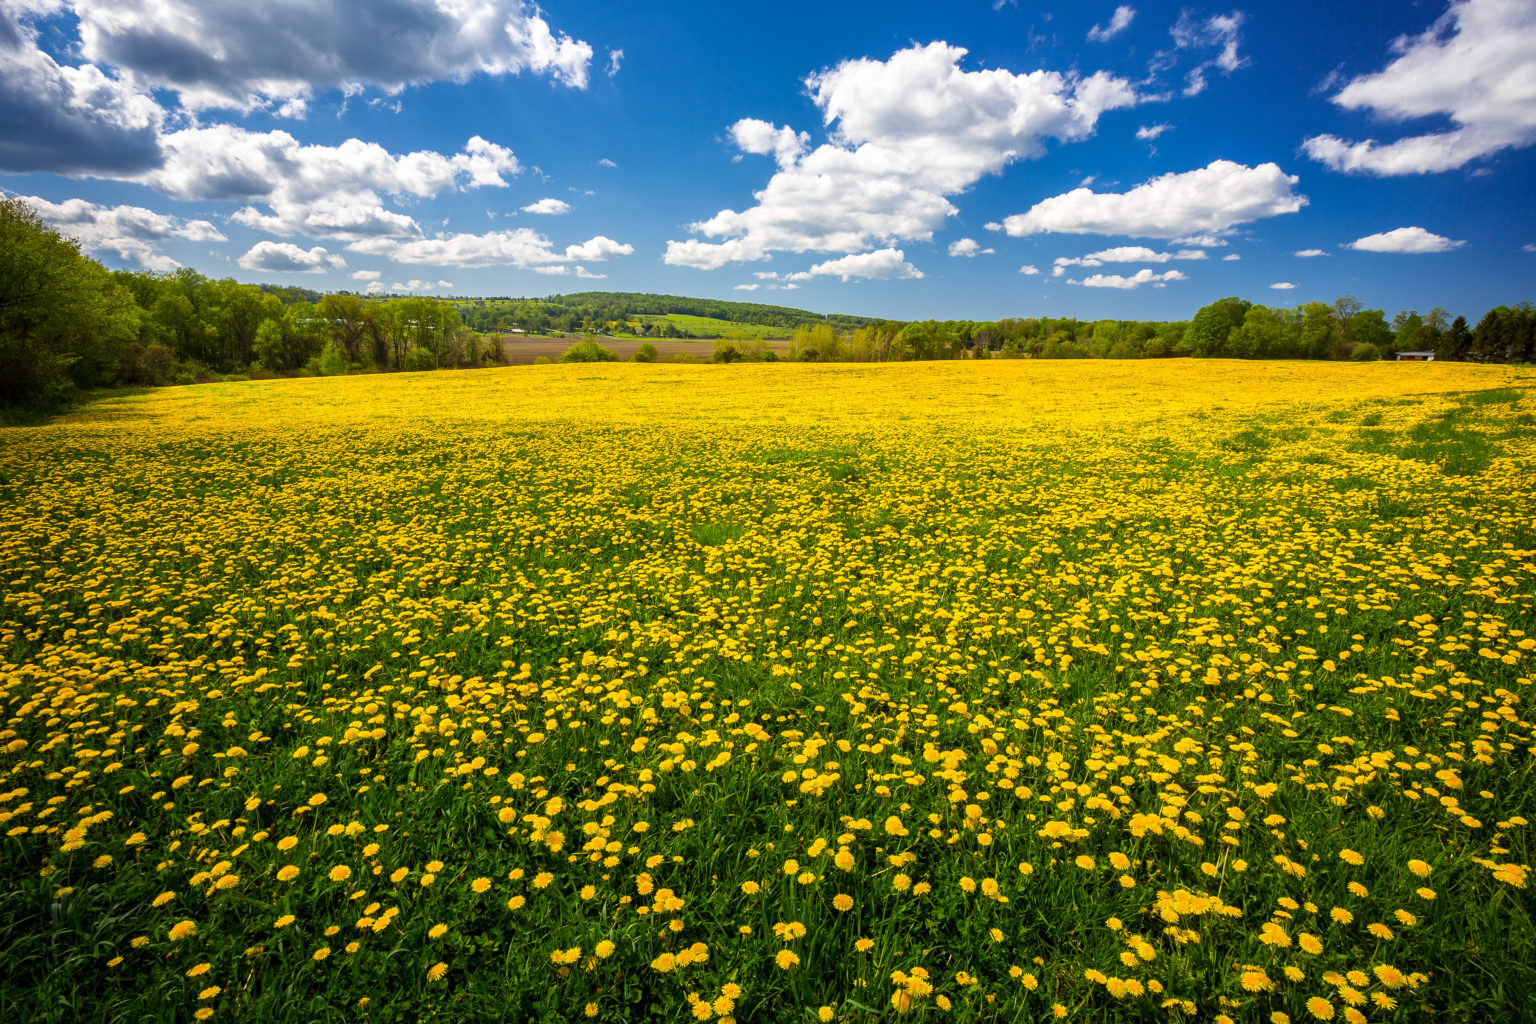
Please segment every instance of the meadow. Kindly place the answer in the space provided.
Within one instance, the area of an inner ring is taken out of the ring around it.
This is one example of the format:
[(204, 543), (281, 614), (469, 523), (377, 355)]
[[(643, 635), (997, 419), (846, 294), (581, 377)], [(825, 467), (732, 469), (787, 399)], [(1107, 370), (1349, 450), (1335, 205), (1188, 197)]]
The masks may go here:
[(1506, 366), (1167, 360), (700, 366), (601, 364), (213, 384), (106, 398), (54, 423), (0, 431), (0, 1015), (26, 1021), (1036, 1021), (1520, 1021), (1536, 1015), (1530, 817), (1536, 810), (1531, 680), (1536, 656), (1536, 370)]

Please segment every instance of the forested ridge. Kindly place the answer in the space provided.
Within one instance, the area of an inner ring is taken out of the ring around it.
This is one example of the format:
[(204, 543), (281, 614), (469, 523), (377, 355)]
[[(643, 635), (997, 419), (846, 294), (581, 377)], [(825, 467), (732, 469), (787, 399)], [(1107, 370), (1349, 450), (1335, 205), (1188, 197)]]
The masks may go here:
[[(1039, 317), (909, 322), (839, 314), (826, 315), (780, 306), (640, 293), (586, 292), (542, 298), (378, 296), (211, 279), (187, 267), (168, 273), (112, 271), (82, 254), (78, 243), (53, 230), (19, 199), (0, 199), (0, 407), (55, 407), (80, 389), (127, 385), (157, 385), (262, 377), (483, 366), (503, 359), (507, 339), (531, 333), (573, 336), (567, 359), (617, 358), (595, 340), (604, 337), (720, 337), (712, 357), (719, 362), (783, 358), (824, 361), (877, 361), (973, 358), (1148, 358), (1180, 356), (1286, 359), (1378, 359), (1403, 351), (1433, 351), (1438, 359), (1511, 362), (1536, 361), (1536, 309), (1529, 301), (1488, 310), (1475, 325), (1440, 308), (1387, 315), (1350, 296), (1286, 309), (1228, 297), (1200, 308), (1188, 322)], [(730, 324), (780, 328), (791, 340), (783, 353)], [(692, 333), (677, 317), (697, 317), (713, 334)]]

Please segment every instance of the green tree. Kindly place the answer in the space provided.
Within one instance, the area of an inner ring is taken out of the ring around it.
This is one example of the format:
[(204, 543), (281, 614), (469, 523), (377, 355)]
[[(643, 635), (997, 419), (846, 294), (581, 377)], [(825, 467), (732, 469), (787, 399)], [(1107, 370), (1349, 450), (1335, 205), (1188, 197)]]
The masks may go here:
[(111, 383), (115, 379), (119, 349), (138, 336), (140, 312), (131, 292), (119, 284), (104, 267), (80, 254), (78, 243), (49, 228), (29, 205), (17, 199), (0, 198), (0, 405), (52, 405), (66, 399), (74, 387)]
[(1251, 304), (1237, 297), (1227, 297), (1199, 309), (1191, 320), (1183, 339), (1184, 349), (1196, 356), (1218, 356), (1226, 354), (1226, 345), (1231, 333), (1242, 324)]

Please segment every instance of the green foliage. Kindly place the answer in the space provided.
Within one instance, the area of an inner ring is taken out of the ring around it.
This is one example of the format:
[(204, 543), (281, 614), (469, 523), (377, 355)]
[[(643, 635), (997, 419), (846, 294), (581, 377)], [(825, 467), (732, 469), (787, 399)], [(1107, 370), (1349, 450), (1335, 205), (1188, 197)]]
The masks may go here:
[(320, 374), (328, 376), (342, 375), (347, 373), (349, 367), (345, 353), (333, 342), (328, 342), (322, 350), (317, 360), (317, 369)]
[(75, 388), (111, 383), (116, 376), (116, 350), (138, 333), (139, 311), (131, 293), (118, 286), (104, 267), (80, 254), (78, 244), (47, 227), (29, 206), (17, 199), (0, 198), (0, 406), (54, 406), (66, 400)]
[(655, 361), (659, 353), (655, 345), (649, 342), (644, 342), (636, 350), (632, 358), (634, 362), (641, 363), (651, 363)]
[(424, 371), (437, 369), (437, 362), (431, 351), (425, 348), (415, 348), (407, 351), (402, 369), (409, 371)]
[(1349, 358), (1353, 361), (1362, 362), (1379, 360), (1381, 356), (1380, 350), (1373, 343), (1356, 343), (1351, 350)]
[(561, 362), (613, 362), (619, 359), (617, 353), (612, 350), (602, 346), (594, 340), (589, 338), (578, 342), (567, 349), (562, 354), (560, 358)]
[(1224, 354), (1229, 336), (1242, 325), (1252, 304), (1237, 297), (1227, 297), (1201, 308), (1192, 319), (1183, 339), (1184, 349), (1194, 356), (1210, 356)]

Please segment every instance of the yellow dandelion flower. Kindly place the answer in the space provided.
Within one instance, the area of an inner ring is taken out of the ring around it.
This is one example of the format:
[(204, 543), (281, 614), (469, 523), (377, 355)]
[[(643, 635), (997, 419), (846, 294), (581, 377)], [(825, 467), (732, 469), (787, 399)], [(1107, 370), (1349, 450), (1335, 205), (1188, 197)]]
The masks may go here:
[(330, 948), (326, 945), (315, 950), (311, 959), (317, 962), (327, 959), (330, 955)]
[(428, 935), (429, 939), (434, 940), (440, 938), (447, 933), (448, 929), (447, 924), (439, 923), (432, 926), (428, 931)]
[(1320, 1021), (1328, 1021), (1334, 1019), (1335, 1009), (1332, 1003), (1326, 999), (1314, 996), (1306, 1000), (1306, 1009), (1311, 1016)]
[(347, 880), (351, 878), (352, 872), (349, 866), (345, 865), (337, 865), (332, 867), (328, 874), (330, 881), (339, 883)]
[(847, 894), (839, 893), (834, 897), (833, 902), (834, 908), (842, 913), (852, 909), (854, 905), (854, 901), (851, 896)]
[(169, 939), (173, 942), (178, 942), (197, 935), (197, 925), (192, 920), (182, 920), (171, 927), (169, 931)]
[(782, 970), (787, 971), (800, 963), (800, 958), (792, 950), (786, 949), (782, 949), (776, 954), (774, 959), (777, 966)]
[(442, 980), (446, 975), (448, 971), (448, 965), (444, 962), (438, 962), (431, 966), (427, 973), (428, 982), (437, 982)]
[(487, 877), (477, 877), (471, 883), (471, 888), (474, 893), (478, 894), (482, 894), (488, 891), (492, 885), (491, 880)]

